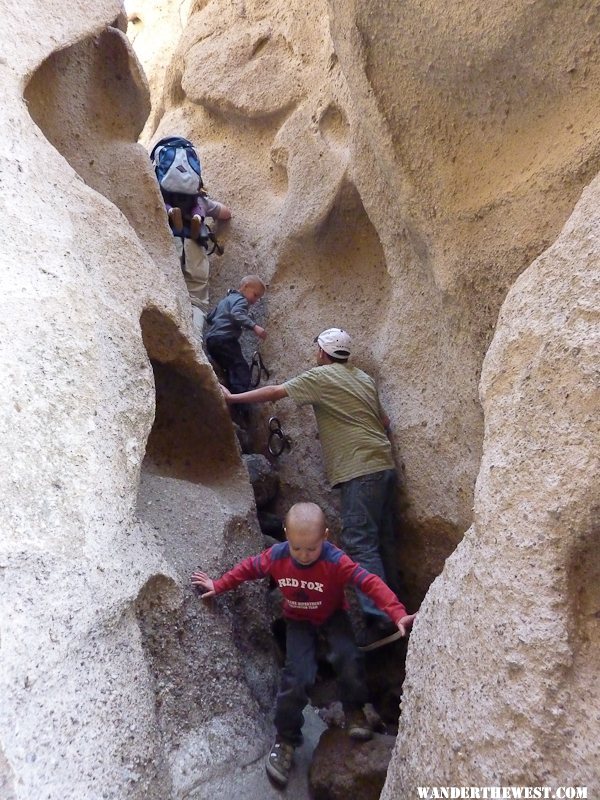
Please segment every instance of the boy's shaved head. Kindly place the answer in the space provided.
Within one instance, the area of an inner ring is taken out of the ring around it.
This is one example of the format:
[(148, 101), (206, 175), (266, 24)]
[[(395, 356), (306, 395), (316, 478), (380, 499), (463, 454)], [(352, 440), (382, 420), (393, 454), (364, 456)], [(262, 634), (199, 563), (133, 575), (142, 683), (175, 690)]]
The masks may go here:
[(257, 275), (246, 275), (241, 279), (240, 283), (239, 288), (242, 289), (248, 286), (251, 286), (258, 289), (263, 295), (266, 290), (264, 283), (261, 278)]
[(308, 502), (301, 502), (291, 507), (285, 518), (285, 531), (292, 559), (302, 566), (309, 566), (318, 560), (324, 547), (328, 532), (324, 513), (318, 505)]
[(325, 535), (326, 529), (326, 521), (325, 516), (322, 510), (317, 504), (309, 502), (300, 502), (292, 506), (288, 512), (285, 519), (285, 527), (287, 532), (292, 531), (296, 533), (311, 533), (315, 534), (320, 533)]

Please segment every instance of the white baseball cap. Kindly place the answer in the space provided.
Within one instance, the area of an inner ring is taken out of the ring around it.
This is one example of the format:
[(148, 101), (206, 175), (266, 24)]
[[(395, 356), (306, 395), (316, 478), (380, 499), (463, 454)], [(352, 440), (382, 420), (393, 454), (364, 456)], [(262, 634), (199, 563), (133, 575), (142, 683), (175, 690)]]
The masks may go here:
[(319, 334), (314, 340), (325, 353), (334, 358), (346, 359), (350, 356), (351, 338), (347, 332), (339, 328), (330, 328)]

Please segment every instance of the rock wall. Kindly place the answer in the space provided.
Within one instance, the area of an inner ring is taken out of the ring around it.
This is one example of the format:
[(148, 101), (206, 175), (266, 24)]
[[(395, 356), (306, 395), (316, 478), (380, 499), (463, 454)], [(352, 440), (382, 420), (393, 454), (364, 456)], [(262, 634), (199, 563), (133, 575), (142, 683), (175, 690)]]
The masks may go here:
[(600, 269), (600, 182), (598, 177), (586, 191), (556, 242), (517, 280), (502, 308), (494, 339), (485, 360), (481, 388), (486, 422), (483, 459), (477, 483), (473, 525), (429, 591), (410, 642), (400, 730), (382, 800), (413, 796), (418, 785), (586, 786), (590, 798), (600, 796), (600, 683), (597, 666), (600, 643), (600, 507), (597, 478), (600, 465)]
[[(595, 102), (600, 70), (595, 45), (599, 30), (596, 12), (591, 4), (507, 2), (497, 8), (473, 0), (440, 16), (435, 4), (419, 0), (397, 3), (320, 0), (309, 7), (301, 2), (212, 0), (195, 5), (165, 78), (161, 118), (148, 140), (177, 131), (195, 140), (201, 149), (208, 188), (232, 207), (235, 218), (226, 230), (226, 257), (213, 261), (212, 294), (214, 301), (246, 271), (259, 271), (270, 284), (265, 304), (270, 337), (261, 350), (277, 381), (315, 363), (311, 338), (326, 326), (341, 325), (355, 336), (355, 362), (374, 373), (393, 423), (397, 460), (404, 477), (401, 563), (410, 604), (417, 604), (472, 520), (473, 487), (481, 458), (483, 419), (477, 390), (483, 358), (492, 336), (499, 307), (518, 274), (554, 240), (582, 189), (599, 168), (600, 136)], [(335, 512), (323, 479), (313, 417), (281, 402), (276, 410), (297, 447), (281, 461), (285, 505), (299, 497), (313, 497)], [(152, 66), (151, 46), (141, 56)]]
[(192, 329), (190, 305), (145, 149), (136, 142), (150, 107), (148, 87), (121, 27), (120, 2), (103, 0), (66, 6), (56, 3), (0, 4), (3, 33), (0, 44), (0, 199), (3, 223), (0, 233), (0, 366), (3, 391), (0, 406), (0, 525), (1, 637), (0, 794), (6, 798), (178, 798), (263, 754), (270, 731), (265, 720), (273, 692), (274, 665), (260, 590), (242, 593), (235, 603), (204, 610), (189, 588), (189, 572), (198, 563), (217, 573), (260, 545), (252, 496), (220, 392)]

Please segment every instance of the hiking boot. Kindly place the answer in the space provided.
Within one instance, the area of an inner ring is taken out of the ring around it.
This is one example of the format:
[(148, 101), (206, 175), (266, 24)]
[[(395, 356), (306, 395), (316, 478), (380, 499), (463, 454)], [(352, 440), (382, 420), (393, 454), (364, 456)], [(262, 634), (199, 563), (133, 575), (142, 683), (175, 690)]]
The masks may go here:
[(200, 235), (202, 226), (202, 217), (197, 214), (194, 214), (191, 220), (190, 231), (191, 238), (194, 240), (198, 239)]
[(373, 735), (372, 727), (366, 716), (361, 708), (350, 711), (346, 715), (346, 727), (349, 737), (354, 740), (361, 741), (367, 741), (371, 739)]
[(376, 649), (401, 639), (403, 634), (391, 621), (390, 623), (376, 623), (367, 627), (363, 634), (357, 637), (357, 643), (359, 650), (364, 652)]
[(294, 747), (290, 744), (277, 737), (267, 758), (265, 766), (268, 775), (274, 782), (283, 787), (287, 784), (293, 761)]
[(169, 222), (172, 228), (176, 232), (180, 232), (183, 228), (183, 222), (181, 209), (177, 207), (174, 207), (169, 210), (168, 214)]

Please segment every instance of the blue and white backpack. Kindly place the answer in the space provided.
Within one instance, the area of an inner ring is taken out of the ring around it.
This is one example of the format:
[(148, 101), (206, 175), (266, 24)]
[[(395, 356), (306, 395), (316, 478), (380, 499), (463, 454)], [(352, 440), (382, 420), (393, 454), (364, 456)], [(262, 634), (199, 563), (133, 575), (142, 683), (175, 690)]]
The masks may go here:
[(185, 138), (173, 136), (161, 139), (154, 146), (150, 155), (159, 185), (164, 192), (191, 195), (197, 195), (201, 186), (201, 166), (199, 157), (192, 143)]

